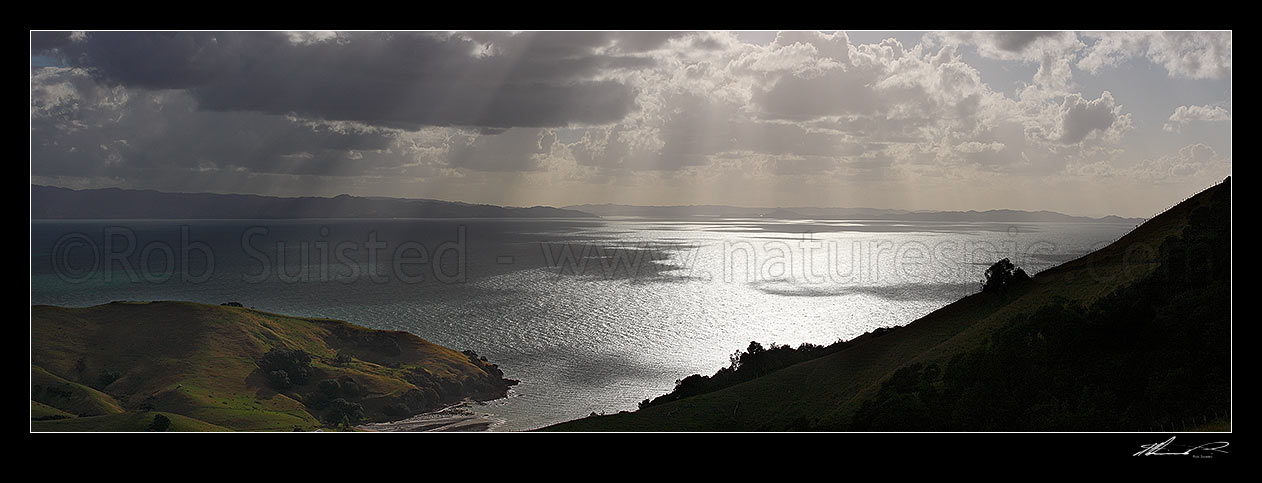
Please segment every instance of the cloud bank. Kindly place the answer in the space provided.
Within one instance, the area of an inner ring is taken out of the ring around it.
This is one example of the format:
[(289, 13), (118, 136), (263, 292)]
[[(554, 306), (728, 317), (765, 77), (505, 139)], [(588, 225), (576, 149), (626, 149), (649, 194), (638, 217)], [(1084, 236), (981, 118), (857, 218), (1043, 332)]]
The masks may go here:
[[(1126, 154), (1156, 124), (1168, 136), (1193, 123), (1230, 123), (1229, 109), (1210, 102), (1177, 105), (1168, 119), (1141, 120), (1122, 102), (1127, 84), (1087, 93), (1079, 85), (1109, 70), (1128, 70), (1135, 62), (1150, 62), (1173, 79), (1231, 80), (1230, 32), (1038, 32), (928, 33), (911, 46), (894, 39), (857, 44), (844, 32), (780, 32), (767, 44), (748, 43), (727, 32), (33, 32), (31, 82), (32, 180), (70, 186), (127, 186), (190, 191), (207, 189), (274, 194), (373, 194), (459, 198), (492, 203), (689, 202), (737, 203), (740, 196), (758, 196), (760, 203), (851, 204), (902, 200), (904, 206), (947, 195), (960, 204), (990, 202), (960, 190), (974, 180), (1010, 180), (1012, 186), (1070, 182), (1092, 172), (1124, 173), (1139, 160)], [(1009, 95), (986, 82), (994, 73), (969, 57), (1004, 64), (1038, 66), (1035, 75)], [(1230, 172), (1230, 146), (1214, 146), (1215, 156), (1181, 155), (1191, 141), (1170, 148), (1168, 164), (1203, 164)]]

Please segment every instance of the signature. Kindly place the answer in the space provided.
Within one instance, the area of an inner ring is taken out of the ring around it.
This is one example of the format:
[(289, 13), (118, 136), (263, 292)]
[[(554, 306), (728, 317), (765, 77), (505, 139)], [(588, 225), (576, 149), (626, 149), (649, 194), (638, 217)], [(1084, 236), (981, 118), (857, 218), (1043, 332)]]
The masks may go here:
[[(1230, 444), (1224, 441), (1207, 443), (1192, 447), (1180, 446), (1172, 446), (1171, 443), (1177, 438), (1173, 436), (1164, 442), (1142, 445), (1142, 450), (1132, 456), (1153, 456), (1174, 455), (1200, 457), (1211, 457), (1208, 455), (1196, 455), (1195, 452), (1214, 452), (1226, 454), (1227, 452), (1222, 449), (1226, 447)], [(1186, 451), (1176, 452), (1175, 449), (1180, 447), (1187, 447)], [(1171, 452), (1164, 452), (1168, 446)]]

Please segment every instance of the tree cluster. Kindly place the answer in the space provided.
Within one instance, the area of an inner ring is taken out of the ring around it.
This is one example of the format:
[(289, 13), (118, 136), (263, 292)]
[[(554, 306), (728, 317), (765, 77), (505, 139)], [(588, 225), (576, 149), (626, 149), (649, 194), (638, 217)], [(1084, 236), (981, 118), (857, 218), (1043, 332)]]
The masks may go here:
[(1004, 293), (1012, 286), (1016, 284), (1027, 280), (1030, 278), (1023, 269), (1016, 267), (1007, 257), (1000, 260), (987, 269), (984, 274), (985, 278), (982, 282), (982, 291), (986, 293)]
[(287, 390), (294, 386), (306, 385), (311, 375), (311, 356), (303, 350), (292, 350), (276, 348), (266, 353), (258, 365), (267, 375), (269, 381), (273, 387), (279, 390)]

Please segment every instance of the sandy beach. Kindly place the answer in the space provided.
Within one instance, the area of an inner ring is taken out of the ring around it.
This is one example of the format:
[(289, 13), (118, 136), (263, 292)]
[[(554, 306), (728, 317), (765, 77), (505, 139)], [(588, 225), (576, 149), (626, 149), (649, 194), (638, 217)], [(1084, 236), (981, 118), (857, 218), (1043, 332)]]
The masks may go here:
[(466, 401), (439, 410), (421, 414), (405, 419), (397, 421), (380, 423), (373, 423), (357, 426), (357, 429), (380, 432), (444, 432), (467, 431), (486, 431), (503, 421), (488, 414), (475, 411), (471, 408), (479, 403)]

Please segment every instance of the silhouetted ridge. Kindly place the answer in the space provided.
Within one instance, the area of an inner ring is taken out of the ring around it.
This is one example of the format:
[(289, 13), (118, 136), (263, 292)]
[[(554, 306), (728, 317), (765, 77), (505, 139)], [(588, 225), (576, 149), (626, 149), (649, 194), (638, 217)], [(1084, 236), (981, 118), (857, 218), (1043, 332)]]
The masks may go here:
[(1230, 186), (1227, 180), (1214, 191), (1206, 205), (1193, 208), (1182, 234), (1165, 238), (1158, 250), (1159, 267), (1151, 274), (1090, 305), (1059, 300), (1050, 301), (1033, 314), (1014, 318), (982, 347), (954, 356), (943, 369), (936, 364), (911, 364), (883, 382), (879, 393), (856, 412), (850, 429), (888, 431), (911, 430), (952, 431), (1154, 431), (1163, 428), (1187, 428), (1187, 422), (1201, 423), (1210, 415), (1230, 412)]
[(901, 327), (865, 334), (821, 355), (794, 363), (795, 349), (772, 345), (781, 355), (770, 371), (742, 372), (736, 363), (713, 376), (692, 376), (680, 380), (674, 392), (645, 403), (638, 411), (588, 417), (543, 428), (552, 431), (944, 430), (959, 431), (1153, 431), (1229, 427), (1231, 383), (1231, 187), (1229, 178), (1156, 216), (1108, 246), (1022, 281), (1015, 266), (999, 263), (991, 268), (995, 289), (972, 294)]

